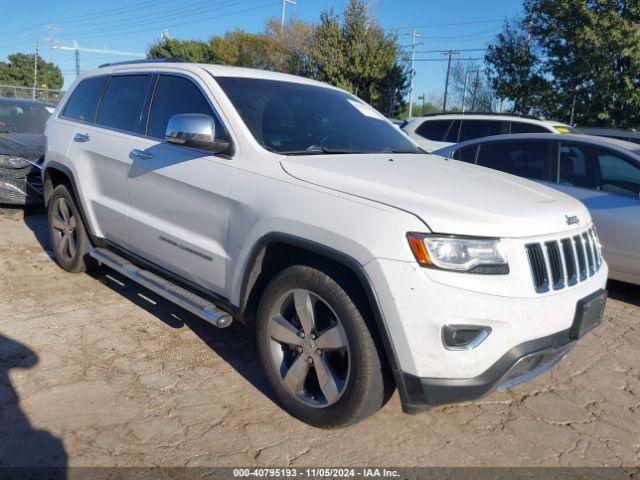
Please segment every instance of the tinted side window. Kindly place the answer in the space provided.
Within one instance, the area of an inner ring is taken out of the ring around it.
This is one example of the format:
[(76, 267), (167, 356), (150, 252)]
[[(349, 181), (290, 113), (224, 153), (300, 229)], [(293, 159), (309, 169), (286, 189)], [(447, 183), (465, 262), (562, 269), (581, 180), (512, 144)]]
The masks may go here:
[(460, 120), (457, 120), (453, 121), (451, 126), (445, 138), (445, 142), (453, 143), (457, 143), (460, 129), (461, 122)]
[(508, 133), (508, 122), (491, 120), (463, 120), (459, 138), (460, 142), (477, 138), (494, 135), (498, 135), (504, 133)]
[(547, 156), (547, 142), (520, 141), (506, 142), (493, 142), (481, 145), (479, 150), (477, 164), (483, 166), (491, 168), (522, 177), (539, 180), (545, 180), (549, 178), (549, 164)]
[(456, 151), (453, 156), (454, 159), (469, 163), (475, 163), (475, 159), (476, 155), (477, 145), (467, 147), (463, 148)]
[(600, 170), (600, 190), (607, 192), (632, 196), (640, 199), (640, 167), (633, 163), (614, 153), (603, 150), (596, 151), (598, 165)]
[(106, 81), (108, 77), (96, 77), (82, 80), (75, 89), (65, 106), (62, 116), (71, 119), (87, 122), (93, 122), (95, 117), (96, 110), (99, 99)]
[(451, 122), (450, 120), (426, 120), (416, 129), (416, 133), (421, 136), (427, 139), (435, 141), (441, 141), (447, 132), (447, 130)]
[(548, 129), (536, 124), (523, 122), (511, 122), (511, 134), (522, 133), (550, 133)]
[(197, 86), (190, 80), (181, 76), (160, 75), (157, 82), (150, 112), (147, 135), (157, 138), (164, 139), (168, 122), (171, 116), (178, 114), (196, 113), (210, 115), (216, 122), (216, 137), (220, 138), (223, 134), (223, 130), (207, 101)]
[(565, 185), (574, 186), (583, 188), (596, 189), (597, 185), (595, 162), (592, 148), (583, 145), (562, 143), (560, 148), (559, 183)]
[(136, 131), (138, 127), (147, 91), (149, 79), (149, 75), (125, 75), (112, 77), (107, 87), (101, 103), (96, 122), (97, 124), (128, 131)]

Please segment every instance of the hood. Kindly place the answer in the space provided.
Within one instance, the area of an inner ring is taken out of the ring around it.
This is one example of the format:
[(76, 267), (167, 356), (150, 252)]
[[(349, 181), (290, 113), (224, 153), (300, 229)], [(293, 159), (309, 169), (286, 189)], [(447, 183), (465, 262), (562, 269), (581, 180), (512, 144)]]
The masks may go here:
[(451, 234), (498, 237), (524, 237), (550, 234), (564, 231), (577, 227), (568, 225), (568, 217), (577, 216), (581, 227), (590, 223), (590, 214), (580, 202), (560, 192), (527, 180), (482, 167), (432, 155), (405, 154), (401, 155), (377, 154), (359, 155), (320, 155), (289, 157), (281, 160), (282, 167), (289, 175), (304, 181), (402, 209), (419, 217), (433, 232)]
[(44, 154), (44, 146), (45, 138), (43, 134), (25, 133), (2, 133), (0, 136), (0, 155), (10, 155), (33, 160), (39, 160)]

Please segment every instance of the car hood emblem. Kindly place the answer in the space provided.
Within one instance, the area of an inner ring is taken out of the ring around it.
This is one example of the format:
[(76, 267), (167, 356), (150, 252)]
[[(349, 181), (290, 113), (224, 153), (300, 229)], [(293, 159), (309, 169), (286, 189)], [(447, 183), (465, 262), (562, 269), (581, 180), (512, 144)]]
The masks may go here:
[(578, 216), (572, 215), (574, 216), (565, 215), (565, 217), (567, 225), (576, 225), (580, 223)]

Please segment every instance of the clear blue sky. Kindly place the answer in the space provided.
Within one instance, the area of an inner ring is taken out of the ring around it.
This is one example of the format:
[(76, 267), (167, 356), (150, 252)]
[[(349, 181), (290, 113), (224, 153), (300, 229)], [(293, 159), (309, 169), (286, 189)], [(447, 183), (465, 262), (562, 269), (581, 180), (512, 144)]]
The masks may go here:
[[(52, 32), (43, 27), (49, 24), (61, 29), (53, 31), (55, 39), (63, 45), (71, 46), (74, 39), (83, 48), (102, 48), (144, 53), (147, 45), (156, 40), (165, 28), (173, 38), (206, 40), (211, 35), (238, 28), (254, 32), (262, 30), (265, 20), (270, 17), (280, 17), (281, 0), (111, 0), (105, 3), (89, 0), (26, 0), (18, 1), (0, 0), (0, 6), (4, 19), (4, 27), (0, 33), (0, 61), (13, 52), (33, 52), (36, 38), (40, 40), (40, 53), (45, 59), (50, 60), (50, 44), (46, 39)], [(400, 44), (410, 45), (409, 27), (416, 26), (422, 36), (417, 39), (418, 44), (416, 58), (427, 60), (445, 57), (429, 51), (444, 49), (482, 49), (498, 32), (504, 19), (518, 15), (522, 9), (522, 0), (493, 0), (489, 1), (469, 0), (369, 0), (369, 6), (383, 27), (400, 35)], [(442, 93), (446, 68), (445, 61), (417, 61), (415, 95), (426, 92), (427, 97), (436, 97)], [(287, 16), (292, 15), (307, 21), (316, 21), (323, 9), (332, 7), (341, 13), (348, 0), (297, 0), (297, 5), (287, 5)], [(74, 52), (55, 50), (55, 61), (63, 70), (66, 88), (74, 78)], [(133, 57), (120, 57), (97, 54), (81, 53), (81, 70), (87, 70), (109, 61), (127, 60)], [(483, 52), (464, 52), (461, 57), (474, 58), (481, 57)]]

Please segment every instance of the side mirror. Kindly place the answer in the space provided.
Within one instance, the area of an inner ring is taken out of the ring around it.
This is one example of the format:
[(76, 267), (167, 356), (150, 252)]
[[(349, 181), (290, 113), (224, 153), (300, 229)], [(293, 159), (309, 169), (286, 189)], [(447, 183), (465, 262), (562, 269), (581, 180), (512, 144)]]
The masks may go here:
[(221, 153), (229, 149), (230, 143), (226, 140), (215, 139), (216, 129), (214, 120), (209, 115), (201, 114), (176, 114), (171, 117), (168, 122), (165, 137), (167, 142), (183, 146), (208, 150), (217, 153)]

